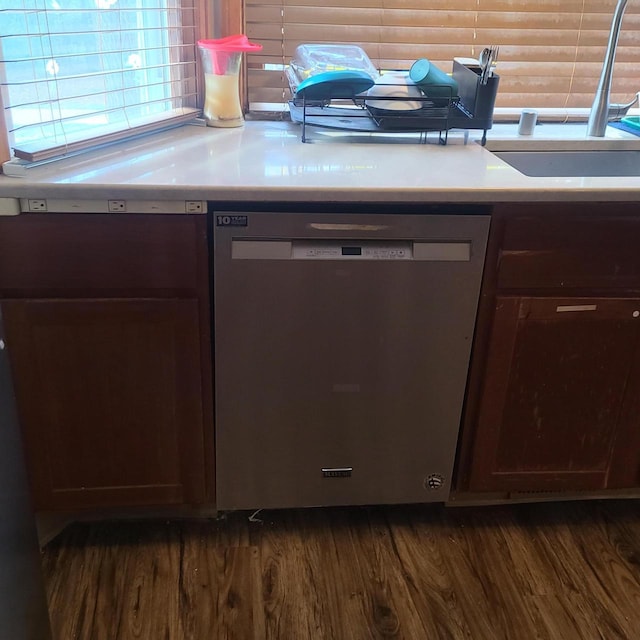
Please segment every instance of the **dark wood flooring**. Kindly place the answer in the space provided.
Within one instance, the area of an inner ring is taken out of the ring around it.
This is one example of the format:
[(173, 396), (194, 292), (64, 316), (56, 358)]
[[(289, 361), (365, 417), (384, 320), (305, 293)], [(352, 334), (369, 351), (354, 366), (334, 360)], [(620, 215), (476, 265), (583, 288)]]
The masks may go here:
[(503, 507), (446, 508), (440, 505), (381, 508), (321, 509), (261, 512), (263, 523), (248, 522), (248, 513), (236, 513), (218, 521), (128, 522), (72, 525), (45, 548), (43, 561), (55, 640), (188, 639), (369, 640), (383, 638), (425, 639), (520, 640), (639, 639), (640, 635), (640, 502), (629, 500), (534, 504)]

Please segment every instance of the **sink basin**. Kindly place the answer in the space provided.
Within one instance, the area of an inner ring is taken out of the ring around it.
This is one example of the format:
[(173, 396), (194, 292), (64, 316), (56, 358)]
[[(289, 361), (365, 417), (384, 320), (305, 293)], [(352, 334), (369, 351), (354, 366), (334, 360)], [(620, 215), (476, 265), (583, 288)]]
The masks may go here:
[(640, 150), (617, 150), (549, 151), (538, 150), (534, 151), (493, 151), (495, 155), (525, 175), (533, 177), (607, 177), (640, 176)]

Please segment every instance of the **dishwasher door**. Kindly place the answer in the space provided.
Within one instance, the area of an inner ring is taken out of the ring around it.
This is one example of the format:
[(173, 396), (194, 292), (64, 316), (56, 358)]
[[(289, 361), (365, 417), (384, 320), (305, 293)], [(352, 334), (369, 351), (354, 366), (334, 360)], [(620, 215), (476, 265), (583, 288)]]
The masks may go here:
[(448, 497), (464, 394), (489, 225), (489, 215), (370, 215), (242, 212), (215, 212), (213, 235), (217, 505), (221, 510), (444, 501)]

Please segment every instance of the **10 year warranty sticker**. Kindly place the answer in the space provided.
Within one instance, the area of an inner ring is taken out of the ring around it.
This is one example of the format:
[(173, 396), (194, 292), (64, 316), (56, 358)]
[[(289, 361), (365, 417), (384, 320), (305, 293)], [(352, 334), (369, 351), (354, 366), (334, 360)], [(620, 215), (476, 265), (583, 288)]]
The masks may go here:
[(233, 215), (224, 214), (216, 216), (216, 226), (230, 227), (246, 227), (248, 223), (248, 216), (244, 215)]

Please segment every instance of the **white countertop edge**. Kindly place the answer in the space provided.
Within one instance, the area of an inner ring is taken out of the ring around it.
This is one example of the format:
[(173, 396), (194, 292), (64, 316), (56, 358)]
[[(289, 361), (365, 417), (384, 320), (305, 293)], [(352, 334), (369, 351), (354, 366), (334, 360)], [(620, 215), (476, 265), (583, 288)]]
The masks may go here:
[[(391, 189), (363, 189), (355, 193), (351, 190), (336, 189), (320, 192), (316, 189), (245, 189), (241, 191), (234, 189), (217, 189), (193, 187), (186, 189), (171, 187), (159, 187), (153, 188), (125, 186), (120, 188), (97, 186), (77, 186), (45, 185), (40, 188), (12, 189), (11, 196), (4, 199), (17, 201), (21, 198), (58, 199), (92, 199), (96, 200), (131, 199), (142, 201), (157, 200), (160, 194), (170, 194), (170, 200), (196, 200), (230, 202), (297, 202), (358, 203), (404, 203), (408, 204), (449, 202), (458, 203), (557, 202), (591, 202), (595, 201), (640, 202), (640, 187), (601, 187), (560, 189), (544, 187), (516, 188), (512, 189), (498, 188), (439, 189), (435, 188), (395, 191)], [(4, 193), (0, 187), (0, 197)]]
[(303, 144), (299, 138), (299, 126), (283, 122), (249, 122), (239, 130), (185, 127), (28, 170), (23, 178), (0, 177), (0, 198), (167, 200), (302, 202), (492, 203), (534, 201), (640, 201), (640, 177), (562, 178), (532, 178), (521, 174), (489, 151), (504, 149), (640, 149), (640, 138), (613, 128), (604, 139), (584, 138), (584, 125), (548, 125), (531, 137), (518, 136), (514, 125), (496, 125), (489, 133), (487, 148), (470, 141), (466, 146), (459, 136), (453, 136), (449, 145), (391, 144), (368, 139), (367, 144), (343, 141)]

